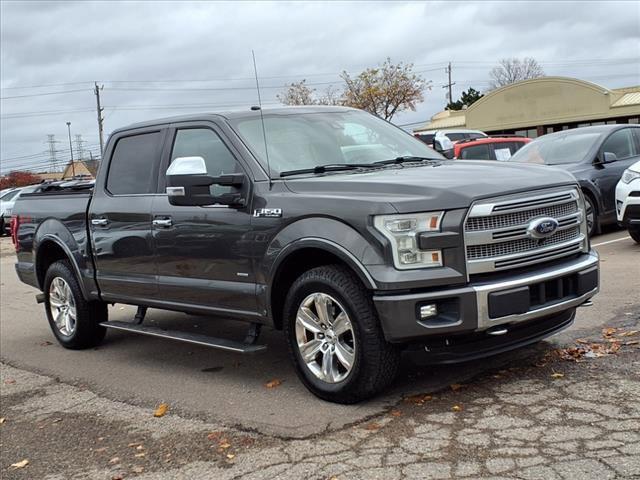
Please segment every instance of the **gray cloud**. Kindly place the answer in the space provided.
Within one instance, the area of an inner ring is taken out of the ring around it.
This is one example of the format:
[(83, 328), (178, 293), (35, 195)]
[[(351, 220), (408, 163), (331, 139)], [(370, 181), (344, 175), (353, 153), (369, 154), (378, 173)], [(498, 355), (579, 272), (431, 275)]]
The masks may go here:
[(637, 62), (605, 65), (592, 59), (639, 57), (640, 48), (640, 2), (479, 2), (475, 3), (327, 2), (301, 3), (239, 2), (1, 2), (1, 70), (2, 98), (77, 89), (82, 91), (60, 95), (8, 98), (1, 103), (0, 150), (3, 171), (26, 163), (46, 166), (45, 143), (47, 133), (57, 134), (62, 159), (69, 157), (65, 121), (71, 121), (73, 132), (81, 134), (94, 151), (98, 141), (91, 83), (31, 88), (12, 88), (35, 85), (98, 81), (105, 83), (103, 94), (107, 131), (134, 121), (194, 111), (217, 110), (233, 105), (249, 105), (257, 102), (252, 79), (251, 48), (256, 50), (265, 103), (272, 103), (282, 84), (304, 78), (310, 83), (339, 83), (338, 73), (343, 70), (354, 71), (377, 64), (388, 56), (397, 61), (413, 62), (424, 77), (434, 82), (419, 110), (398, 115), (396, 123), (423, 121), (444, 106), (445, 63), (452, 61), (455, 97), (465, 88), (486, 89), (490, 67), (502, 57), (534, 56), (542, 62), (547, 74), (575, 76), (613, 87), (640, 84), (640, 68)]

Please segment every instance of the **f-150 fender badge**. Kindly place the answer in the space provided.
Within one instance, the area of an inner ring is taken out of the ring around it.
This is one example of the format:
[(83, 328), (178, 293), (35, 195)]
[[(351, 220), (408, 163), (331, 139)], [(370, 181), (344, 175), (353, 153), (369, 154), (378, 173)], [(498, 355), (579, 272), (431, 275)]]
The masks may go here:
[(278, 218), (282, 217), (282, 209), (280, 208), (261, 208), (263, 209), (258, 209), (254, 210), (254, 217), (259, 217)]

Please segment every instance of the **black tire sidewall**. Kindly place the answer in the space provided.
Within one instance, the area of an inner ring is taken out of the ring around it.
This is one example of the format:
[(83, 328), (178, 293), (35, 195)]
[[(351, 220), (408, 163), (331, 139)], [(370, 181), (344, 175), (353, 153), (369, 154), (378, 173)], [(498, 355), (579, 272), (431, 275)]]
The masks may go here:
[(628, 229), (629, 234), (634, 241), (639, 244), (640, 244), (640, 226), (635, 226), (633, 227), (629, 226)]
[(587, 213), (587, 205), (590, 205), (593, 213), (593, 224), (590, 230), (588, 230), (587, 235), (589, 238), (595, 235), (598, 231), (598, 208), (593, 198), (588, 194), (584, 194), (585, 202), (585, 217)]

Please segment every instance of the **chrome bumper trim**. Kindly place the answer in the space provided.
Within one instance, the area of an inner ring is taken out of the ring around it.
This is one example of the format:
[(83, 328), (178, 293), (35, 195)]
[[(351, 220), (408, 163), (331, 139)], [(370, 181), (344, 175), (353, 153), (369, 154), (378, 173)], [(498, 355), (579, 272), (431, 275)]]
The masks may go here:
[(581, 296), (530, 311), (525, 313), (496, 318), (489, 318), (489, 293), (529, 285), (578, 272), (598, 269), (599, 261), (598, 254), (592, 249), (586, 258), (581, 258), (573, 262), (557, 267), (550, 267), (539, 270), (532, 274), (524, 274), (502, 282), (471, 286), (476, 294), (478, 321), (478, 330), (484, 330), (497, 325), (522, 322), (535, 318), (548, 315), (579, 306), (598, 292), (599, 287)]

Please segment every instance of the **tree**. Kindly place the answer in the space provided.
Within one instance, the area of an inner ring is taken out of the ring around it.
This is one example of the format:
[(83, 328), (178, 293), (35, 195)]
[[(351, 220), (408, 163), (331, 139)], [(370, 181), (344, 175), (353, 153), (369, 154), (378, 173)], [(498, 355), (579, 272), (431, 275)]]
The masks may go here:
[(343, 105), (365, 110), (389, 121), (395, 114), (408, 109), (415, 110), (417, 104), (423, 101), (423, 92), (431, 87), (429, 82), (413, 72), (413, 64), (392, 64), (388, 57), (380, 67), (367, 69), (353, 78), (345, 70), (340, 76), (345, 83), (342, 89), (330, 85), (322, 94), (318, 95), (315, 89), (309, 87), (304, 80), (286, 85), (286, 91), (281, 95), (277, 95), (278, 100), (285, 105)]
[(489, 74), (491, 79), (490, 84), (490, 89), (496, 89), (519, 81), (541, 77), (545, 74), (540, 64), (534, 58), (526, 57), (522, 60), (515, 58), (501, 59), (499, 64), (492, 69)]
[(346, 71), (340, 75), (345, 83), (345, 89), (343, 95), (343, 104), (349, 106), (365, 110), (386, 120), (391, 120), (395, 114), (408, 109), (415, 111), (416, 105), (424, 100), (423, 92), (431, 87), (429, 82), (413, 72), (413, 64), (392, 64), (389, 57), (381, 66), (376, 68), (369, 68), (352, 78)]
[(453, 110), (462, 110), (465, 106), (468, 107), (484, 96), (483, 94), (471, 87), (465, 92), (462, 92), (460, 100), (447, 104), (446, 109)]
[(40, 178), (30, 172), (26, 171), (14, 171), (0, 178), (0, 190), (8, 188), (13, 188), (36, 184), (40, 182)]

